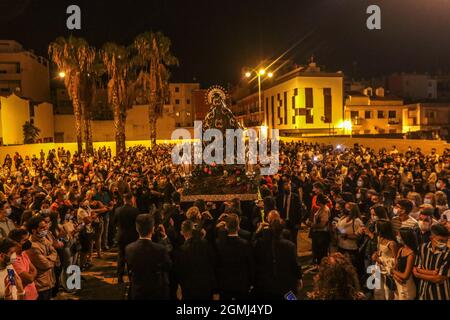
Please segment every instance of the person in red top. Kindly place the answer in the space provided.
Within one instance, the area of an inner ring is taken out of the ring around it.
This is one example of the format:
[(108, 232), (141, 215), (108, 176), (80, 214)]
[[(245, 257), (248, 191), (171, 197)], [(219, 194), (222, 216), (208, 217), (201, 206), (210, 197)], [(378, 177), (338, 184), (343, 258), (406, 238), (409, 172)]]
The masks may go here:
[(19, 276), (22, 281), (25, 293), (24, 300), (38, 300), (38, 293), (34, 281), (37, 274), (37, 270), (30, 261), (26, 251), (31, 248), (31, 243), (29, 239), (29, 235), (27, 231), (23, 229), (15, 229), (10, 232), (8, 237), (12, 240), (16, 242), (16, 258), (13, 263), (13, 267), (16, 272)]
[[(312, 199), (311, 211), (310, 218), (311, 222), (312, 220), (312, 218), (317, 211), (318, 210), (320, 209), (320, 205), (317, 202), (317, 198), (319, 194), (323, 194), (324, 193), (324, 189), (323, 185), (319, 182), (315, 182), (313, 186), (313, 191), (315, 194)], [(333, 204), (331, 200), (328, 200), (328, 204), (327, 205), (329, 209), (332, 209), (333, 208)]]

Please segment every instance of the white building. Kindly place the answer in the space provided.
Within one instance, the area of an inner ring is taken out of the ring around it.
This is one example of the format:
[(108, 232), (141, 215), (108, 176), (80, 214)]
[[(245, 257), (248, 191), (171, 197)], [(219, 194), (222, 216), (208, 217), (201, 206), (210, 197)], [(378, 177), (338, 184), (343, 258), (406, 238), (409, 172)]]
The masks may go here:
[(34, 101), (46, 102), (50, 102), (50, 90), (49, 63), (45, 58), (37, 56), (33, 53), (24, 49), (20, 44), (12, 40), (0, 40), (0, 94), (7, 95), (14, 92), (21, 96), (25, 97)]

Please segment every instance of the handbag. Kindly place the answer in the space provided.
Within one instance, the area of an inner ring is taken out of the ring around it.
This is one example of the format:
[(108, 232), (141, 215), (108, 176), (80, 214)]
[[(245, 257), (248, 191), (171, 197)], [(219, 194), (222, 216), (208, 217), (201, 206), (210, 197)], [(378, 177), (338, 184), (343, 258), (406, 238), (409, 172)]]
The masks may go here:
[(397, 286), (394, 279), (391, 275), (386, 275), (386, 286), (390, 289), (388, 290), (395, 291), (396, 291), (397, 287)]

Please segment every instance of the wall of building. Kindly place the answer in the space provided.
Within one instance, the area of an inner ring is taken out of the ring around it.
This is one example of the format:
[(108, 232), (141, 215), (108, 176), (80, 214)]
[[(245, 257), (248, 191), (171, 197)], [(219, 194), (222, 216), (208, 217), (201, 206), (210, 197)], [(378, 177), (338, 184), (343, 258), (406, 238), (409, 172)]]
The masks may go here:
[(52, 121), (53, 117), (53, 105), (45, 102), (34, 106), (34, 116), (33, 118), (35, 126), (40, 129), (40, 133), (38, 139), (42, 142), (54, 142), (54, 121)]
[[(272, 105), (271, 100), (274, 96), (275, 127), (281, 130), (301, 129), (304, 130), (320, 129), (328, 132), (330, 127), (337, 128), (342, 125), (343, 117), (343, 80), (342, 76), (328, 76), (322, 75), (312, 76), (299, 76), (276, 85), (268, 89), (264, 90), (264, 106), (267, 107), (267, 100), (269, 103), (269, 116), (267, 120), (268, 127), (272, 127), (272, 120), (273, 116), (271, 112)], [(313, 88), (313, 106), (312, 111), (313, 119), (313, 123), (306, 123), (306, 116), (297, 116), (293, 125), (293, 116), (295, 116), (295, 111), (293, 108), (293, 97), (295, 97), (295, 104), (297, 109), (305, 108), (306, 102), (305, 88)], [(324, 123), (323, 118), (325, 114), (324, 105), (324, 88), (330, 88), (332, 99), (332, 118), (330, 124)], [(287, 92), (287, 124), (278, 124), (278, 117), (281, 116), (284, 120), (284, 93)], [(281, 103), (280, 114), (277, 109), (280, 104), (277, 98), (280, 93)], [(298, 95), (294, 96), (295, 89), (298, 89)]]
[(430, 153), (432, 148), (436, 149), (438, 154), (442, 154), (446, 148), (450, 148), (450, 144), (444, 141), (434, 140), (417, 140), (395, 139), (385, 139), (363, 138), (337, 137), (326, 137), (304, 138), (297, 138), (283, 137), (280, 139), (286, 142), (301, 141), (308, 143), (316, 143), (336, 146), (340, 145), (349, 148), (353, 147), (355, 143), (373, 149), (377, 152), (382, 148), (389, 150), (394, 146), (401, 152), (406, 152), (410, 146), (412, 149), (420, 148), (425, 154)]
[(405, 98), (418, 99), (437, 99), (437, 81), (428, 75), (426, 74), (394, 74), (388, 77), (388, 86), (391, 93)]
[(175, 119), (179, 126), (183, 127), (187, 127), (192, 126), (194, 120), (193, 97), (193, 91), (200, 89), (200, 83), (170, 83), (170, 104), (174, 106)]
[[(148, 121), (148, 106), (135, 106), (127, 113), (126, 132), (127, 140), (133, 141), (136, 140), (148, 140), (150, 136), (150, 129)], [(74, 115), (55, 115), (54, 118), (55, 142), (76, 142), (75, 120)], [(106, 121), (92, 121), (93, 142), (108, 141), (115, 141), (115, 133), (114, 122), (110, 120)], [(157, 120), (157, 138), (163, 140), (170, 139), (172, 133), (175, 129), (175, 119), (168, 115), (164, 115), (163, 117)]]
[[(352, 122), (352, 128), (353, 134), (377, 134), (402, 133), (402, 125), (403, 101), (398, 99), (391, 99), (383, 97), (355, 96), (350, 96), (346, 98), (345, 111), (345, 120)], [(382, 116), (379, 118), (379, 112), (382, 112)], [(392, 112), (395, 112), (395, 117), (393, 116)]]
[(0, 73), (0, 86), (3, 87), (9, 86), (13, 93), (16, 86), (20, 87), (20, 95), (35, 101), (44, 102), (50, 102), (50, 88), (49, 65), (47, 60), (23, 49), (17, 42), (0, 40), (4, 45), (1, 46), (0, 51), (0, 63), (20, 63), (20, 69), (18, 73), (17, 70), (8, 69), (6, 73)]
[(4, 145), (11, 145), (22, 144), (24, 140), (23, 131), (23, 126), (26, 122), (30, 120), (29, 107), (29, 101), (13, 94), (8, 97), (0, 97), (1, 119), (1, 137)]
[(199, 90), (194, 90), (192, 93), (192, 97), (194, 116), (194, 120), (203, 120), (206, 116), (209, 111), (210, 107), (206, 102), (206, 98), (207, 90), (201, 89), (197, 89)]

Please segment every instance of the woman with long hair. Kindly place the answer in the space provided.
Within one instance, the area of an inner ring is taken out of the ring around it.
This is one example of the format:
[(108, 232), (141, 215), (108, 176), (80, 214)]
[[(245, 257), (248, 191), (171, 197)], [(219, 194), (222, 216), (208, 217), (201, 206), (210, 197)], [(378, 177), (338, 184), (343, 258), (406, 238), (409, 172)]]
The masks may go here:
[(362, 263), (361, 256), (359, 253), (359, 243), (358, 241), (361, 235), (361, 228), (365, 226), (360, 218), (360, 213), (359, 206), (355, 203), (349, 202), (345, 204), (345, 209), (342, 217), (338, 221), (336, 225), (336, 230), (338, 237), (338, 251), (343, 254), (348, 255), (351, 261), (360, 275), (362, 275)]
[(395, 263), (395, 258), (397, 255), (397, 245), (391, 221), (379, 220), (376, 225), (378, 237), (377, 251), (373, 254), (372, 259), (380, 269), (381, 274), (380, 289), (375, 289), (374, 296), (375, 300), (392, 300), (394, 297), (395, 283), (392, 274)]
[(329, 199), (323, 194), (321, 193), (317, 195), (316, 203), (320, 208), (314, 213), (313, 220), (311, 226), (312, 251), (313, 255), (313, 261), (316, 265), (320, 264), (322, 259), (328, 255), (330, 240), (329, 226), (330, 210), (328, 207)]
[(340, 253), (335, 253), (323, 259), (319, 267), (319, 273), (314, 277), (315, 285), (314, 291), (307, 294), (310, 299), (317, 300), (360, 300), (364, 298), (364, 296), (360, 291), (358, 277), (355, 268), (347, 257)]
[(396, 262), (393, 273), (396, 284), (395, 300), (414, 300), (416, 296), (416, 287), (412, 271), (414, 266), (415, 258), (418, 252), (418, 244), (416, 235), (413, 229), (409, 228), (401, 228), (399, 232), (400, 236), (399, 240), (401, 245), (402, 245), (397, 254), (396, 258)]

